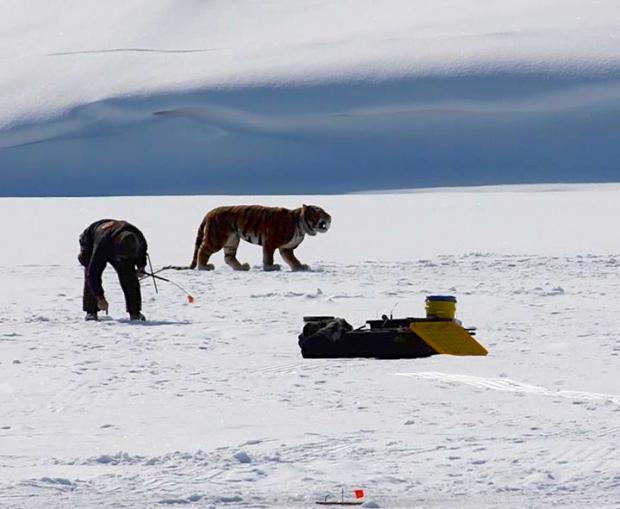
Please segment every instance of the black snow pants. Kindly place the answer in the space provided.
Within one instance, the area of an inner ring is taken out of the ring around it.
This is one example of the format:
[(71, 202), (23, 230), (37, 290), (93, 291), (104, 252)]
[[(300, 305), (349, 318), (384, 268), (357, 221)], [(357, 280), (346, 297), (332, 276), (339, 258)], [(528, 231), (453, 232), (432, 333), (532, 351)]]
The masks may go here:
[[(140, 285), (134, 263), (122, 263), (109, 261), (116, 271), (125, 299), (127, 312), (131, 315), (136, 315), (140, 313), (141, 309), (141, 294)], [(96, 298), (89, 286), (85, 277), (83, 296), (83, 310), (88, 313), (97, 313), (97, 305)]]

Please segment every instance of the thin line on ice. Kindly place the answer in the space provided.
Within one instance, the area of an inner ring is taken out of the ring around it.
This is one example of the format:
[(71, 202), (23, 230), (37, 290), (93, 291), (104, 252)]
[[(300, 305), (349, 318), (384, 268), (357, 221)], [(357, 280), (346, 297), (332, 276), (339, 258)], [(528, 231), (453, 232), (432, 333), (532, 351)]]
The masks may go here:
[(598, 400), (609, 401), (620, 405), (620, 395), (597, 393), (582, 391), (563, 390), (557, 391), (505, 378), (492, 378), (436, 372), (421, 372), (417, 373), (394, 373), (398, 376), (402, 376), (430, 380), (434, 380), (456, 384), (463, 384), (478, 388), (490, 389), (502, 391), (560, 397), (577, 400)]

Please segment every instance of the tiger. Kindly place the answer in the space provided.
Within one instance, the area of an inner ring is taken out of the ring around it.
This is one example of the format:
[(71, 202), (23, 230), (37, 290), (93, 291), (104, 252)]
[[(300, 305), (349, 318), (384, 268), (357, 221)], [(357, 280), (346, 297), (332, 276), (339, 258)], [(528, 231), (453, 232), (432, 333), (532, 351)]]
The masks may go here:
[(290, 267), (292, 271), (309, 271), (309, 266), (300, 262), (294, 254), (294, 249), (298, 247), (304, 239), (305, 235), (314, 236), (318, 233), (326, 233), (331, 225), (331, 216), (321, 207), (303, 204), (300, 208), (292, 209), (254, 205), (222, 206), (211, 210), (205, 216), (198, 229), (193, 257), (188, 269), (213, 270), (215, 266), (209, 262), (210, 256), (223, 248), (225, 263), (237, 271), (246, 271), (250, 269), (250, 264), (239, 262), (236, 255), (240, 239), (263, 247), (263, 271), (277, 271), (281, 269), (280, 265), (274, 263), (274, 253), (277, 248), (283, 259)]

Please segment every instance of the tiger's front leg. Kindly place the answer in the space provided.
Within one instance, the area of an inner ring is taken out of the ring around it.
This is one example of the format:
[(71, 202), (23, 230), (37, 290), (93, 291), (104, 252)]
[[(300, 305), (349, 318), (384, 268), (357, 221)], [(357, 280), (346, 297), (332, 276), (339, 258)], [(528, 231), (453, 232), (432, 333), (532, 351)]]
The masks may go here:
[(273, 263), (274, 257), (275, 248), (268, 245), (263, 245), (263, 271), (278, 271), (281, 269), (280, 265)]
[(279, 250), (282, 257), (285, 261), (291, 268), (292, 271), (305, 271), (309, 270), (309, 265), (303, 264), (296, 258), (294, 254), (293, 249), (288, 248), (280, 248)]

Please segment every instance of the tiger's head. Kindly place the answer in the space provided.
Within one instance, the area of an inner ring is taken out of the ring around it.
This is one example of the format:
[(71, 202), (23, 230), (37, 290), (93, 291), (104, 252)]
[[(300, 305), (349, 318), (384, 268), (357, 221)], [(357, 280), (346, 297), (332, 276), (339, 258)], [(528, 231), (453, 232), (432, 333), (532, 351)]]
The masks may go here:
[(303, 204), (301, 213), (302, 225), (305, 232), (309, 235), (314, 236), (317, 232), (324, 233), (328, 231), (331, 225), (331, 216), (323, 209), (317, 206)]

